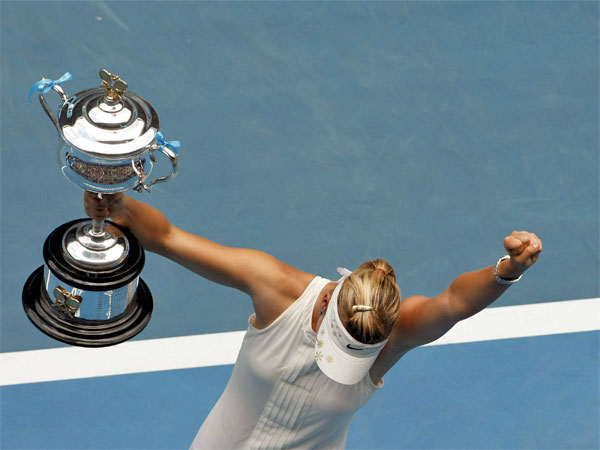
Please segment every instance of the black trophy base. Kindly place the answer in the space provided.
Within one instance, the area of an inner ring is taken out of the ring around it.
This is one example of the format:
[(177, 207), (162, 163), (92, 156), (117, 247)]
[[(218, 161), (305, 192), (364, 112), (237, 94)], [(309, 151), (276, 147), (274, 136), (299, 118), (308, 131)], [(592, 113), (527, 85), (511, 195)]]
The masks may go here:
[(150, 319), (153, 307), (153, 301), (149, 288), (141, 278), (134, 296), (123, 313), (111, 320), (94, 321), (75, 318), (67, 318), (54, 309), (44, 286), (44, 266), (41, 266), (30, 275), (25, 284), (22, 296), (23, 307), (28, 317), (37, 328), (50, 337), (67, 344), (84, 347), (103, 347), (118, 344), (132, 338), (144, 329)]

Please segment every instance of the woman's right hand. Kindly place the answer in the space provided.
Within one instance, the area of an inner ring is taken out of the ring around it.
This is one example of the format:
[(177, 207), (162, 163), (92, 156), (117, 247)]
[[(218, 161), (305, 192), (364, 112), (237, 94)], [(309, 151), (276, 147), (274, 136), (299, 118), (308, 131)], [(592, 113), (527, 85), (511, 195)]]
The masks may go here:
[(104, 220), (111, 216), (114, 219), (118, 218), (124, 207), (124, 196), (122, 193), (110, 194), (102, 194), (102, 198), (99, 198), (98, 194), (89, 191), (85, 191), (84, 196), (84, 209), (86, 213), (91, 219)]

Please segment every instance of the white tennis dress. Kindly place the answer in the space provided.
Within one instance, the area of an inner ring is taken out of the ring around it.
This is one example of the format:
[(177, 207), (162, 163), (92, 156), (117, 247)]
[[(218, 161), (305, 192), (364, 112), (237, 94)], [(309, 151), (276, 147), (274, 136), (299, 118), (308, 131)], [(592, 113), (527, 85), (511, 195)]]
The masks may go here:
[(301, 296), (269, 326), (261, 330), (257, 329), (250, 323), (228, 385), (197, 434), (192, 444), (191, 449), (241, 448), (264, 449), (297, 448), (344, 448), (350, 423), (355, 412), (373, 396), (377, 389), (368, 374), (356, 385), (344, 385), (331, 380), (321, 372), (315, 361), (314, 353), (316, 334), (311, 327), (313, 308), (318, 296), (329, 280), (315, 277)]

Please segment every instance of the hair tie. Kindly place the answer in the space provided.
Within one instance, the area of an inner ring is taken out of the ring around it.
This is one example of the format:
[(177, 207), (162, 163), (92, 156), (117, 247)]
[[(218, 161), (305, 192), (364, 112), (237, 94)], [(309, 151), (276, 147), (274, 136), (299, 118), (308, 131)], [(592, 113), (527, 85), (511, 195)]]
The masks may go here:
[(378, 271), (384, 274), (384, 276), (387, 276), (387, 272), (384, 269), (380, 268), (376, 268), (375, 271)]
[(352, 307), (352, 311), (353, 313), (358, 312), (363, 312), (372, 311), (373, 309), (373, 307), (372, 306), (362, 305), (353, 305)]

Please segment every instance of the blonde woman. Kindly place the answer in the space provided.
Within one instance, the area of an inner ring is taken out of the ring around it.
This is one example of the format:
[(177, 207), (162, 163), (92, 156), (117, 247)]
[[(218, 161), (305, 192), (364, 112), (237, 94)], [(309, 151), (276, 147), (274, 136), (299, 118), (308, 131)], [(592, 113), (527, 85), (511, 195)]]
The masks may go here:
[(401, 299), (393, 269), (383, 260), (368, 261), (352, 272), (341, 270), (341, 279), (332, 281), (298, 270), (261, 251), (227, 247), (184, 231), (171, 224), (158, 210), (120, 193), (100, 199), (86, 192), (84, 203), (87, 214), (96, 219), (111, 218), (118, 224), (129, 228), (147, 250), (160, 254), (215, 282), (241, 290), (251, 297), (255, 313), (249, 318), (249, 326), (227, 387), (196, 435), (191, 448), (343, 448), (352, 416), (382, 387), (384, 374), (409, 350), (433, 341), (442, 336), (459, 321), (477, 313), (493, 302), (537, 260), (542, 250), (542, 243), (535, 234), (523, 231), (513, 233), (503, 240), (508, 254), (492, 266), (458, 276), (445, 291), (432, 298), (417, 296)]

